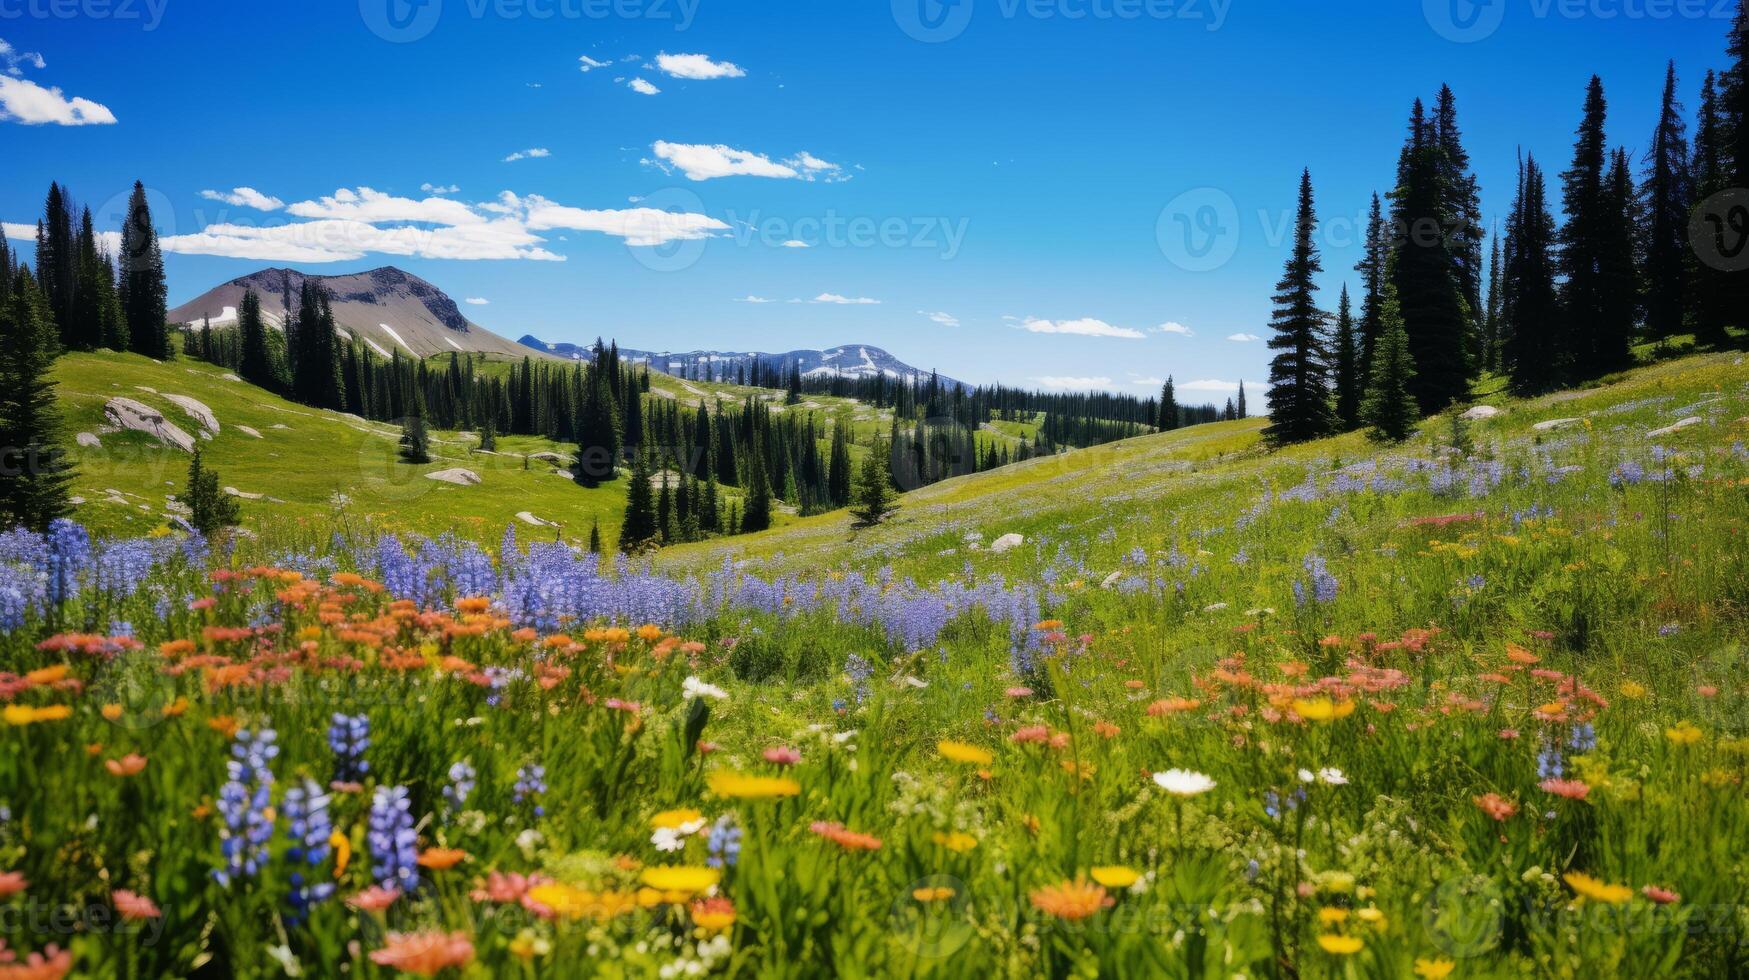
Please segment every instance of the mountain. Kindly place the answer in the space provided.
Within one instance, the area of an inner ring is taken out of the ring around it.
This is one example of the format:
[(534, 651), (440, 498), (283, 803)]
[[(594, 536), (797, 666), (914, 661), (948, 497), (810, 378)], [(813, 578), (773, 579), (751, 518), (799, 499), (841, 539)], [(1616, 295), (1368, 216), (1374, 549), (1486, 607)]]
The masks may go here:
[[(786, 372), (798, 362), (805, 377), (819, 377), (839, 374), (853, 379), (882, 374), (891, 379), (927, 378), (930, 372), (904, 363), (883, 349), (870, 345), (846, 345), (824, 350), (794, 350), (782, 353), (705, 351), (675, 352), (654, 352), (620, 348), (621, 358), (637, 363), (648, 363), (655, 371), (705, 380), (732, 380), (741, 368), (751, 369), (757, 365)], [(547, 343), (531, 335), (522, 337), (520, 343), (534, 350), (569, 359), (590, 360), (590, 347), (564, 343)], [(941, 375), (939, 381), (948, 386), (962, 383)]]
[(214, 326), (234, 324), (244, 292), (252, 287), (260, 296), (264, 317), (274, 328), (283, 328), (287, 307), (295, 307), (304, 281), (318, 282), (328, 290), (336, 323), (343, 332), (360, 338), (380, 355), (387, 358), (395, 347), (420, 358), (457, 350), (522, 356), (526, 349), (469, 321), (452, 298), (425, 280), (392, 266), (340, 276), (312, 276), (292, 269), (266, 269), (223, 284), (170, 311), (169, 322), (198, 326), (208, 317)]

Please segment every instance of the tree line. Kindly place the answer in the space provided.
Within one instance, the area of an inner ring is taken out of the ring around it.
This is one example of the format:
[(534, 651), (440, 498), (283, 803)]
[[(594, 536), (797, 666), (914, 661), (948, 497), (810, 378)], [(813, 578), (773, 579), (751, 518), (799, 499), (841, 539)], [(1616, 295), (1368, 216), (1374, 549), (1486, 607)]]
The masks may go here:
[(1291, 253), (1273, 298), (1268, 437), (1280, 445), (1365, 428), (1384, 439), (1405, 439), (1420, 420), (1466, 400), (1482, 373), (1503, 373), (1515, 394), (1533, 394), (1592, 381), (1633, 365), (1637, 343), (1665, 344), (1690, 333), (1698, 346), (1719, 349), (1737, 342), (1735, 331), (1749, 328), (1749, 274), (1730, 261), (1749, 240), (1749, 10), (1741, 5), (1729, 33), (1729, 68), (1705, 74), (1691, 141), (1674, 62), (1667, 67), (1659, 118), (1636, 174), (1632, 155), (1607, 138), (1608, 103), (1601, 77), (1589, 79), (1570, 165), (1560, 173), (1562, 222), (1552, 215), (1547, 177), (1533, 153), (1520, 156), (1513, 206), (1491, 236), (1482, 222), (1479, 186), (1458, 124), (1456, 98), (1449, 86), (1441, 89), (1431, 110), (1415, 100), (1392, 191), (1373, 200), (1359, 275), (1361, 303), (1357, 312), (1344, 283), (1333, 316), (1318, 305), (1316, 278), (1323, 271), (1311, 174), (1302, 174)]

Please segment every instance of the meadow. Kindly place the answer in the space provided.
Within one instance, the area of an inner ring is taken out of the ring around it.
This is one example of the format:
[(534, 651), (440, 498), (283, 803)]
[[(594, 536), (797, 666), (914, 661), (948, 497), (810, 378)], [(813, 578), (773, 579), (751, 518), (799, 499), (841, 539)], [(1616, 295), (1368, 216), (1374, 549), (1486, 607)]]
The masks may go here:
[[(763, 534), (671, 549), (640, 561), (592, 556), (494, 511), (324, 518), (315, 490), (295, 520), (251, 520), (251, 535), (185, 536), (141, 511), (0, 537), (0, 976), (627, 976), (1716, 977), (1749, 973), (1744, 612), (1749, 605), (1749, 369), (1729, 354), (1676, 359), (1538, 401), (1487, 395), (1492, 418), (1431, 418), (1408, 444), (1381, 448), (1353, 435), (1266, 453), (1255, 420), (1196, 427), (1034, 461), (906, 493), (892, 523), (857, 531), (842, 513), (794, 520)], [(245, 403), (212, 407), (252, 425)], [(250, 477), (242, 452), (223, 471)]]

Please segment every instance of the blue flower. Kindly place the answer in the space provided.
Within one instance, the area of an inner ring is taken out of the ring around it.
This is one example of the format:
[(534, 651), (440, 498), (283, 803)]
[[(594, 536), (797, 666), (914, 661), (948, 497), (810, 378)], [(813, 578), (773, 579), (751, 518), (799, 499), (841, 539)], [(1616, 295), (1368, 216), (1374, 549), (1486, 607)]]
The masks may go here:
[(383, 786), (375, 790), (368, 820), (367, 838), (372, 859), (372, 876), (379, 886), (409, 892), (419, 887), (417, 840), (407, 789), (402, 786)]
[(343, 783), (361, 783), (369, 770), (369, 766), (363, 755), (371, 744), (369, 736), (370, 723), (367, 715), (350, 716), (336, 712), (332, 716), (328, 734), (328, 742), (336, 758), (335, 781)]

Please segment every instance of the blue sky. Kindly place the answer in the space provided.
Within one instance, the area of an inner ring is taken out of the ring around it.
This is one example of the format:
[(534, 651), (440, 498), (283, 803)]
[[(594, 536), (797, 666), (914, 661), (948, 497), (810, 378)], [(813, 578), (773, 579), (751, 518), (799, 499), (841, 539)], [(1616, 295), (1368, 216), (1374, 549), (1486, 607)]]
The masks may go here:
[[(465, 299), (472, 319), (502, 334), (574, 342), (604, 335), (638, 348), (769, 350), (866, 342), (967, 381), (1145, 391), (1169, 371), (1182, 382), (1262, 382), (1266, 349), (1231, 336), (1264, 336), (1300, 169), (1311, 167), (1325, 227), (1326, 307), (1358, 258), (1359, 218), (1392, 176), (1411, 100), (1451, 83), (1491, 217), (1508, 206), (1518, 147), (1563, 170), (1589, 74), (1602, 73), (1611, 105), (1610, 140), (1640, 153), (1652, 129), (1666, 60), (1676, 58), (1691, 111), (1704, 69), (1721, 65), (1730, 5), (1719, 0), (1508, 0), (1309, 4), (1276, 0), (864, 0), (338, 0), (328, 3), (191, 0), (0, 0), (1, 219), (34, 223), (48, 182), (61, 180), (111, 228), (134, 178), (151, 187), (168, 256), (172, 305), (267, 264), (335, 274), (394, 263)], [(1206, 384), (1187, 397), (1225, 398), (1224, 385)]]

